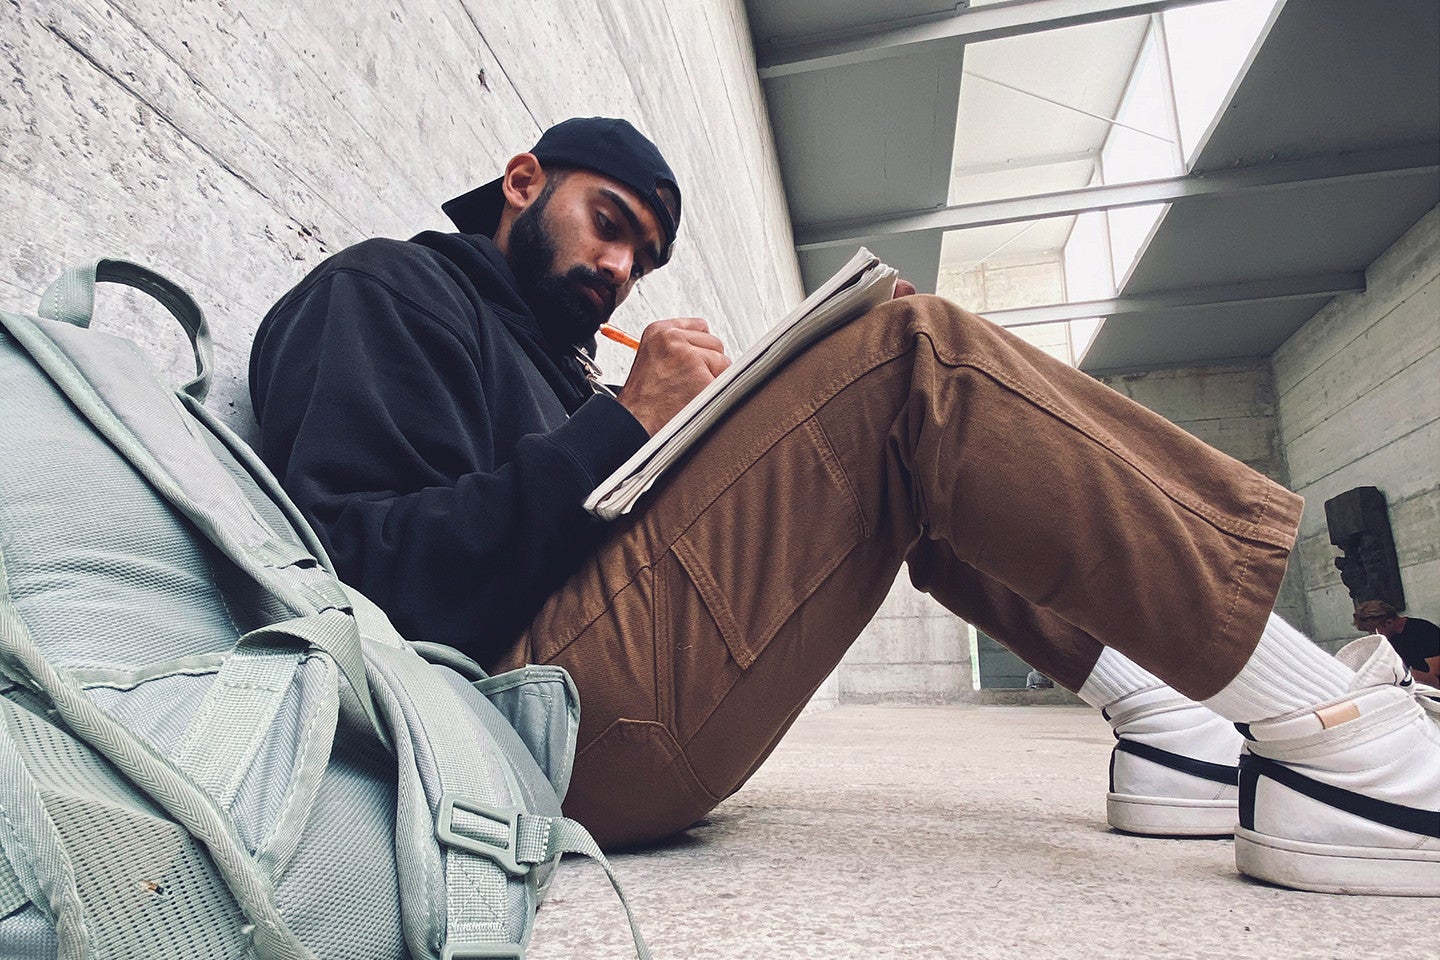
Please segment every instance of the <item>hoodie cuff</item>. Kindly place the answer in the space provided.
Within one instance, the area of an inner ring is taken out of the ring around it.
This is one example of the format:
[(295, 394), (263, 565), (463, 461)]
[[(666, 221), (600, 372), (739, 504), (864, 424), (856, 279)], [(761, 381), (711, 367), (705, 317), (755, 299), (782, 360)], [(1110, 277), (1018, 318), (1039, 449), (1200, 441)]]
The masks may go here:
[(649, 439), (649, 434), (636, 418), (615, 399), (597, 394), (584, 402), (566, 422), (549, 434), (549, 439), (562, 448), (584, 469), (589, 472), (589, 486), (593, 488), (627, 460)]

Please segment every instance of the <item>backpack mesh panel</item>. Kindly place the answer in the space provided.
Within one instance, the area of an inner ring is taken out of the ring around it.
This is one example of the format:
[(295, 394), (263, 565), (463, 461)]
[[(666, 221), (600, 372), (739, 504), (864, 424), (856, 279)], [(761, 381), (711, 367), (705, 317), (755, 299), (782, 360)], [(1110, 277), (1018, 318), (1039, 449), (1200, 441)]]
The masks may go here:
[(165, 818), (159, 810), (86, 745), (38, 717), (17, 711), (10, 713), (10, 731), (69, 858), (96, 955), (120, 959), (166, 957), (230, 957), (239, 956), (248, 940), (239, 933), (245, 920), (202, 847), (183, 828)]
[(354, 726), (342, 715), (331, 759), (295, 857), (276, 883), (276, 902), (287, 923), (310, 949), (328, 960), (382, 960), (407, 957), (398, 909), (399, 893), (394, 861), (395, 803), (394, 760), (367, 731)]
[(9, 716), (12, 736), (27, 769), (36, 782), (46, 789), (85, 796), (105, 797), (112, 803), (124, 803), (140, 814), (154, 814), (157, 810), (149, 799), (136, 791), (101, 757), (88, 746), (43, 718), (26, 712), (10, 711)]
[(17, 685), (12, 685), (0, 690), (0, 695), (11, 703), (33, 714), (42, 716), (51, 708), (48, 700), (28, 689)]
[(0, 412), (0, 526), (7, 532), (3, 547), (8, 590), (22, 619), (51, 662), (64, 666), (122, 666), (161, 662), (181, 656), (227, 649), (238, 634), (215, 589), (205, 541), (161, 499), (129, 464), (96, 436), (6, 332), (0, 331), (0, 381), (6, 388)]
[(75, 867), (76, 886), (87, 913), (87, 923), (101, 955), (110, 958), (231, 958), (242, 955), (249, 939), (240, 932), (246, 921), (203, 849), (177, 824), (144, 816), (87, 798), (45, 793), (47, 806)]
[(58, 954), (59, 946), (54, 927), (38, 908), (32, 904), (0, 920), (0, 956), (12, 960), (50, 960)]

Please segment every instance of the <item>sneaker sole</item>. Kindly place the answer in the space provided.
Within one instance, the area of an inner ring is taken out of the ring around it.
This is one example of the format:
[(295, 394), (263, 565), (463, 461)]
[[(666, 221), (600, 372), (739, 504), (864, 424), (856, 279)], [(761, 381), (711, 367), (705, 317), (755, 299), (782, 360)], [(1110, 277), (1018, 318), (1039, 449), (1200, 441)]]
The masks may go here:
[(1340, 894), (1440, 897), (1440, 850), (1412, 850), (1332, 845), (1271, 837), (1238, 826), (1235, 831), (1236, 868), (1246, 875), (1285, 887), (1316, 892)]
[(1113, 828), (1129, 833), (1152, 836), (1187, 837), (1230, 837), (1235, 830), (1238, 821), (1237, 802), (1234, 798), (1211, 800), (1137, 796), (1107, 792), (1107, 820)]

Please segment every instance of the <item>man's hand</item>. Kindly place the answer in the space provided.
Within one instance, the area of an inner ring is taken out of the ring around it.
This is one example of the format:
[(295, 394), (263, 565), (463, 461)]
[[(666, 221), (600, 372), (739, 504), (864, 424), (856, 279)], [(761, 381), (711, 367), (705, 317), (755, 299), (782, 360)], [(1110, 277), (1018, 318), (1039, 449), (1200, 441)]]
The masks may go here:
[(1440, 657), (1431, 657), (1426, 660), (1428, 671), (1423, 671), (1413, 668), (1411, 670), (1414, 679), (1431, 686), (1440, 687)]
[(653, 323), (644, 328), (632, 370), (617, 398), (652, 436), (696, 395), (730, 365), (731, 361), (725, 353), (723, 343), (710, 333), (707, 323), (701, 318), (676, 318)]
[(897, 299), (903, 297), (913, 295), (917, 292), (915, 286), (910, 282), (902, 278), (897, 278), (893, 297)]

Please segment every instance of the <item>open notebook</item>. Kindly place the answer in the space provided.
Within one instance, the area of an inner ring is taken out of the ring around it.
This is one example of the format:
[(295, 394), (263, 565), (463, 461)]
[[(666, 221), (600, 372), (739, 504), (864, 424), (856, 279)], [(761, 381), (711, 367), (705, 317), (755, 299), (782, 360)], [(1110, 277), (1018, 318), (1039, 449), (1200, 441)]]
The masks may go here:
[(584, 505), (587, 511), (605, 520), (626, 514), (662, 473), (738, 401), (751, 392), (782, 364), (829, 331), (892, 298), (898, 274), (862, 246), (848, 263), (750, 348), (688, 404), (629, 459), (591, 492)]

